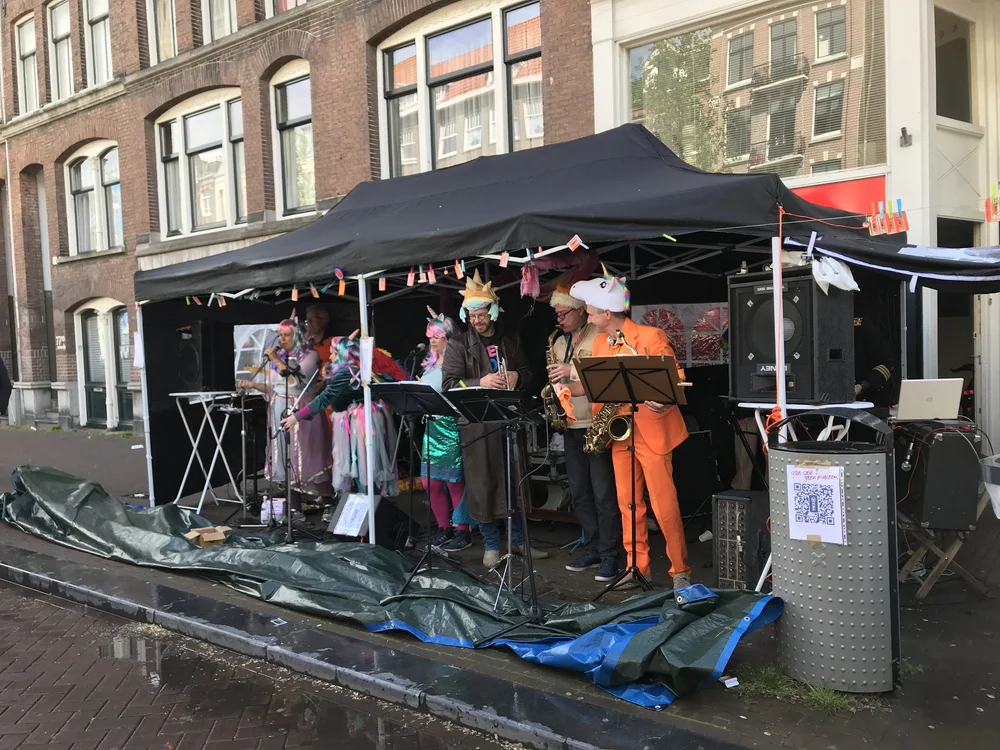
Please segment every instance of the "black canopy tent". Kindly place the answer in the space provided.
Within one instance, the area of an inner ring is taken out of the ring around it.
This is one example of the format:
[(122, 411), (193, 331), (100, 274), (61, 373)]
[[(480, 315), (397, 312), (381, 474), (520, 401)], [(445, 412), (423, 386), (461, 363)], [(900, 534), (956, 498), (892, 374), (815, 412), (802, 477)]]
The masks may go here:
[(975, 282), (975, 292), (1000, 291), (1000, 269), (996, 265), (900, 254), (906, 243), (902, 236), (871, 238), (863, 227), (864, 218), (809, 203), (788, 190), (775, 174), (707, 174), (685, 163), (641, 125), (628, 125), (561, 144), (476, 160), (450, 168), (405, 177), (359, 184), (335, 208), (305, 227), (244, 249), (135, 274), (135, 293), (139, 300), (160, 300), (224, 291), (308, 284), (332, 279), (334, 267), (351, 277), (484, 254), (563, 245), (575, 235), (599, 250), (619, 249), (623, 243), (652, 253), (638, 264), (653, 270), (686, 249), (767, 246), (779, 227), (779, 208), (783, 210), (782, 234), (805, 242), (816, 230), (819, 250), (908, 277), (914, 274), (937, 274), (921, 281), (935, 287), (952, 278)]
[[(850, 215), (800, 199), (773, 174), (736, 175), (705, 173), (683, 162), (642, 126), (627, 125), (600, 134), (527, 151), (479, 159), (454, 167), (407, 177), (360, 184), (333, 209), (301, 229), (246, 248), (135, 274), (135, 298), (144, 301), (139, 318), (146, 317), (147, 352), (157, 346), (149, 324), (169, 333), (184, 316), (206, 320), (223, 314), (231, 318), (249, 307), (257, 308), (246, 294), (226, 307), (185, 305), (185, 297), (199, 295), (203, 303), (213, 294), (263, 290), (259, 301), (289, 305), (289, 291), (295, 287), (308, 298), (310, 284), (323, 289), (338, 268), (350, 279), (363, 333), (368, 323), (369, 282), (355, 283), (385, 273), (389, 289), (371, 300), (378, 303), (399, 295), (433, 292), (430, 285), (406, 286), (405, 276), (412, 266), (488, 256), (507, 250), (519, 261), (526, 248), (559, 248), (576, 235), (597, 251), (614, 272), (637, 280), (669, 271), (686, 271), (721, 278), (739, 264), (730, 253), (762, 253), (738, 259), (769, 261), (771, 238), (780, 232), (788, 242), (806, 244), (816, 232), (815, 251), (935, 287), (957, 282), (968, 292), (1000, 291), (1000, 271), (994, 263), (907, 254), (904, 236), (870, 238), (862, 216)], [(172, 404), (152, 404), (152, 414), (175, 416)], [(461, 282), (439, 275), (439, 288), (454, 290)], [(173, 440), (154, 436), (152, 447)], [(149, 398), (158, 402), (163, 394), (150, 393)]]

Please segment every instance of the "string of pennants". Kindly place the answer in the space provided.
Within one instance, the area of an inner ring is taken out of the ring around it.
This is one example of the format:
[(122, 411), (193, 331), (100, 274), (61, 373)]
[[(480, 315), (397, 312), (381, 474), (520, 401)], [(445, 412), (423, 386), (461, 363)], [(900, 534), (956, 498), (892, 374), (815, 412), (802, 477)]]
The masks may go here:
[(909, 224), (907, 215), (902, 206), (902, 199), (897, 199), (894, 206), (894, 201), (879, 201), (876, 208), (875, 202), (871, 202), (871, 210), (867, 217), (866, 225), (871, 236), (909, 232)]
[(985, 199), (985, 212), (986, 222), (990, 223), (995, 222), (1000, 222), (1000, 199), (998, 199), (998, 189), (997, 184), (990, 185), (990, 192), (989, 197)]
[[(200, 296), (190, 295), (185, 298), (186, 304), (199, 306), (204, 305), (210, 306), (214, 302), (220, 307), (225, 307), (228, 299), (241, 299), (258, 300), (263, 292), (259, 289), (248, 289), (235, 293), (213, 292), (204, 303)], [(578, 235), (574, 235), (566, 244), (546, 250), (540, 247), (534, 253), (529, 249), (525, 258), (517, 260), (524, 264), (522, 275), (529, 270), (530, 260), (567, 249), (574, 252), (580, 248), (589, 249)], [(418, 283), (436, 284), (438, 276), (433, 264), (410, 267), (407, 277), (406, 285), (411, 288)], [(290, 290), (291, 302), (298, 302), (301, 294), (308, 294), (317, 299), (328, 291), (334, 281), (320, 287), (313, 283), (309, 283), (307, 289), (300, 290), (298, 286), (293, 286)], [(338, 267), (333, 270), (337, 285), (337, 296), (344, 296), (346, 292), (347, 279), (343, 270)], [(454, 259), (453, 271), (455, 278), (461, 280), (466, 276), (466, 265), (464, 259)], [(510, 254), (506, 251), (497, 256), (482, 256), (491, 259), (498, 259), (500, 267), (506, 268), (511, 260)], [(383, 272), (378, 279), (378, 290), (384, 293), (387, 289), (387, 277)], [(445, 275), (452, 274), (452, 266), (444, 266), (441, 272)], [(273, 291), (274, 296), (280, 296), (286, 289), (278, 288)]]

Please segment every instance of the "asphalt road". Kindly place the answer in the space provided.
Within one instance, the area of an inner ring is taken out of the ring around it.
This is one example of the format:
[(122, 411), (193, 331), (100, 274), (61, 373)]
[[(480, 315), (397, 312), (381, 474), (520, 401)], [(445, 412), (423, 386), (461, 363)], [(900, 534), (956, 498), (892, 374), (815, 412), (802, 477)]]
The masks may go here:
[(406, 750), (448, 748), (488, 750), (513, 746), (433, 718), (305, 678), (278, 667), (170, 633), (157, 627), (121, 620), (63, 601), (0, 583), (0, 749), (59, 748), (66, 750), (273, 750), (288, 748)]

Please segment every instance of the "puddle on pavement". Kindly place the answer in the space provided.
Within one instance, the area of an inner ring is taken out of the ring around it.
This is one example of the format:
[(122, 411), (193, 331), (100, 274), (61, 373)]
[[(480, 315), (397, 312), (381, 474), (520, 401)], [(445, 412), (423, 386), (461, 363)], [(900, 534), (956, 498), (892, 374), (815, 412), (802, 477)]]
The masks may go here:
[[(144, 690), (154, 699), (175, 704), (167, 723), (174, 726), (207, 720), (236, 719), (249, 736), (285, 737), (291, 747), (332, 747), (348, 750), (414, 750), (461, 747), (491, 749), (513, 746), (425, 715), (357, 695), (244, 656), (196, 642), (191, 650), (168, 634), (164, 639), (126, 634), (134, 626), (124, 626), (121, 633), (105, 636), (95, 644), (100, 658), (129, 663), (129, 675), (123, 678), (136, 680), (137, 696)], [(169, 735), (164, 733), (165, 747), (170, 749)], [(188, 700), (175, 703), (174, 695)], [(253, 670), (266, 668), (268, 675)], [(267, 731), (254, 733), (258, 727)]]

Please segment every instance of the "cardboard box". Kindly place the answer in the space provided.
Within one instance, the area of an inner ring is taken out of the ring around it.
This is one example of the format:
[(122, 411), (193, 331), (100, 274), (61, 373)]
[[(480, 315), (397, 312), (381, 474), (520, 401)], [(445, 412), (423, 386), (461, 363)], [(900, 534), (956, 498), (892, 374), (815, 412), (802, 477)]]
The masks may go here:
[(203, 527), (194, 529), (188, 532), (184, 536), (188, 539), (196, 543), (200, 546), (203, 547), (224, 543), (225, 539), (225, 532), (230, 531), (231, 527), (226, 526), (218, 527)]

